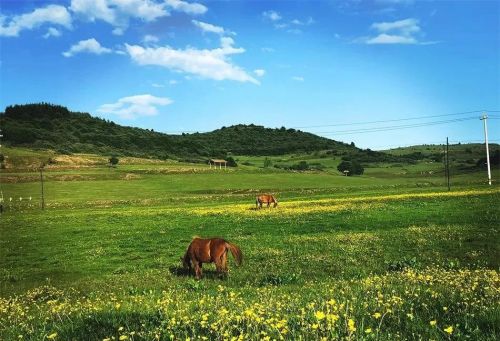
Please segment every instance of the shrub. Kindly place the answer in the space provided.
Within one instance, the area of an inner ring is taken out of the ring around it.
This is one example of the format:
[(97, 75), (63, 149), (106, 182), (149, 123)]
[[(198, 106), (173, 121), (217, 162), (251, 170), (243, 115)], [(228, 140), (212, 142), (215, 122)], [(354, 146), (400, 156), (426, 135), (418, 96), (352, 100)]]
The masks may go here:
[(361, 175), (364, 173), (364, 169), (362, 165), (356, 161), (352, 160), (354, 161), (343, 161), (339, 164), (337, 168), (339, 172), (345, 173), (349, 176), (354, 175)]

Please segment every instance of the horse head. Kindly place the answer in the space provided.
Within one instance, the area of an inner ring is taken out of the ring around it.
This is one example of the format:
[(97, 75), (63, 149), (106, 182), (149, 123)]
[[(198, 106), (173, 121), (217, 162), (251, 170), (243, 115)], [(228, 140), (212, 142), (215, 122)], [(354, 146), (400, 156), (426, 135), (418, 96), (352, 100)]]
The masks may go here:
[(274, 206), (274, 208), (278, 206), (278, 201), (273, 197), (275, 196), (272, 197), (274, 204), (273, 208)]

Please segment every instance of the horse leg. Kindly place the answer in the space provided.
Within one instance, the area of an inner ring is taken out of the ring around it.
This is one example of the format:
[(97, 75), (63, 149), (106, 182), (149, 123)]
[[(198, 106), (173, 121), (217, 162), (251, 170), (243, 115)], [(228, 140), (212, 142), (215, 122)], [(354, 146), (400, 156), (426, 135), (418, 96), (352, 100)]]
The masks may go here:
[(221, 261), (221, 259), (220, 258), (216, 258), (214, 262), (216, 267), (216, 271), (218, 276), (222, 276), (221, 275), (223, 271), (223, 267)]
[(201, 279), (202, 274), (202, 270), (201, 263), (197, 262), (193, 262), (194, 264), (195, 277), (197, 280)]
[(222, 258), (221, 260), (222, 264), (222, 268), (224, 272), (225, 276), (226, 275), (228, 274), (227, 259), (227, 251), (222, 255), (221, 259)]

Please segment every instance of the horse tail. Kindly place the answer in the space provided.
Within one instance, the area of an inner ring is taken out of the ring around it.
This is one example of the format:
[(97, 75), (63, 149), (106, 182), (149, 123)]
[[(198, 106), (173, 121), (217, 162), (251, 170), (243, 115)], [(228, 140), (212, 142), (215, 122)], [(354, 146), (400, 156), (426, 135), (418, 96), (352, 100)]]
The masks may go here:
[(226, 248), (230, 250), (237, 264), (237, 265), (241, 265), (243, 257), (243, 255), (239, 247), (234, 244), (231, 243), (226, 241)]

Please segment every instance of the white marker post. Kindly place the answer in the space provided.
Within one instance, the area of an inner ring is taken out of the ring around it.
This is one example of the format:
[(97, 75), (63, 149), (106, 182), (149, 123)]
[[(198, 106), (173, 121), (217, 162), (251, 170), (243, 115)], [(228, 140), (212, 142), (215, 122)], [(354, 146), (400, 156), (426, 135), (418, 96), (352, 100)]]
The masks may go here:
[(488, 182), (490, 186), (491, 184), (491, 172), (490, 165), (489, 150), (488, 141), (487, 126), (487, 122), (486, 122), (488, 117), (485, 112), (481, 119), (483, 121), (484, 125), (485, 142), (486, 148), (487, 167), (488, 173)]

